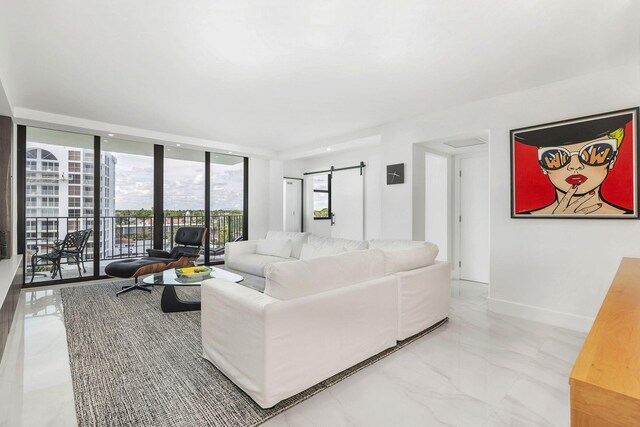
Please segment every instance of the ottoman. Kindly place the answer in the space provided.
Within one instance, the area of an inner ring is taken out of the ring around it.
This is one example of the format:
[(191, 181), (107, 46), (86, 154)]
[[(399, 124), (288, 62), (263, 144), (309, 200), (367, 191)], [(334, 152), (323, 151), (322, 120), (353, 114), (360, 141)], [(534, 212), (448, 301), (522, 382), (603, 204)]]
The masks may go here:
[(109, 277), (126, 278), (135, 278), (134, 284), (130, 286), (123, 286), (121, 291), (118, 291), (116, 295), (136, 289), (141, 289), (150, 292), (152, 291), (146, 287), (146, 285), (138, 285), (138, 277), (144, 275), (155, 273), (168, 269), (170, 264), (176, 261), (172, 259), (150, 258), (143, 258), (139, 259), (127, 259), (118, 261), (108, 264), (105, 268), (105, 272)]

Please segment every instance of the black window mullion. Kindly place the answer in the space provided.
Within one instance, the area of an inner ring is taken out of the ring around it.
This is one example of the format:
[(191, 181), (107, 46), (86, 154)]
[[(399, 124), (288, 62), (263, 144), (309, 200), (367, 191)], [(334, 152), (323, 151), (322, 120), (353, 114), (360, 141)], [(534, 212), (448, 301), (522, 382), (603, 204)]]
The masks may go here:
[[(22, 254), (26, 257), (26, 190), (26, 126), (18, 124), (17, 129), (17, 199), (16, 197), (17, 205), (18, 222), (17, 233), (17, 253)], [(26, 272), (26, 267), (28, 260), (23, 259), (23, 272)], [(38, 220), (36, 218), (36, 225)]]
[(249, 195), (249, 158), (244, 156), (244, 166), (243, 189), (244, 189), (243, 196), (243, 240), (248, 240), (248, 223)]
[(210, 237), (211, 233), (210, 202), (210, 189), (211, 163), (210, 161), (211, 157), (211, 153), (207, 151), (205, 154), (205, 224), (206, 231), (205, 236), (204, 261), (205, 266), (210, 264)]
[(100, 159), (101, 155), (100, 136), (94, 136), (94, 178), (93, 176), (94, 186), (93, 197), (94, 201), (93, 205), (94, 209), (93, 228), (93, 277), (97, 279), (100, 275), (100, 249), (101, 245), (100, 230), (101, 229), (100, 224), (101, 194), (100, 175)]
[(154, 204), (153, 208), (154, 226), (153, 245), (154, 249), (163, 249), (164, 225), (163, 193), (164, 175), (164, 146), (156, 144), (154, 146)]
[(328, 176), (328, 193), (329, 191), (328, 200), (328, 215), (329, 219), (332, 219), (332, 193), (331, 195), (332, 187), (332, 176), (333, 172), (331, 172)]

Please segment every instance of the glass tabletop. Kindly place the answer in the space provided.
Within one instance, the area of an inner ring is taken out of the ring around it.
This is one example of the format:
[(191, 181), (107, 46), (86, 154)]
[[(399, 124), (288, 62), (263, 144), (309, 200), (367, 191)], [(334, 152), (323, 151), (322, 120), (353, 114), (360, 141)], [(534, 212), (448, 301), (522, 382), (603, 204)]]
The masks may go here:
[(174, 269), (165, 270), (148, 276), (143, 279), (143, 283), (149, 285), (180, 286), (197, 286), (201, 285), (203, 281), (212, 278), (219, 278), (234, 282), (241, 282), (244, 278), (237, 274), (229, 272), (219, 268), (211, 267), (212, 269), (210, 276), (202, 279), (192, 280), (186, 280), (178, 278)]

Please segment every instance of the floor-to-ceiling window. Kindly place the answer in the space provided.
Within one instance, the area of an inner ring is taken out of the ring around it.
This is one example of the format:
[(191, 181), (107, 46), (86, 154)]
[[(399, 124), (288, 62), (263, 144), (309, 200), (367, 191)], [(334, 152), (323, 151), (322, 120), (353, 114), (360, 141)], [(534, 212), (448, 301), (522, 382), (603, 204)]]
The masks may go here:
[[(205, 226), (205, 152), (175, 147), (165, 147), (164, 156), (164, 181), (163, 186), (164, 202), (164, 221), (163, 246), (165, 250), (170, 251), (173, 247), (175, 234), (178, 228), (184, 226)], [(200, 261), (204, 262), (204, 248), (203, 248)]]
[(25, 164), (24, 248), (27, 273), (26, 282), (34, 282), (66, 279), (93, 275), (93, 260), (96, 255), (94, 244), (94, 213), (93, 209), (94, 191), (93, 175), (94, 155), (94, 136), (28, 127), (26, 131)]
[(247, 158), (204, 151), (103, 137), (28, 127), (18, 125), (18, 184), (23, 200), (19, 200), (19, 252), (25, 254), (25, 282), (34, 285), (103, 278), (105, 265), (123, 258), (138, 258), (146, 255), (146, 250), (153, 247), (169, 250), (173, 247), (176, 230), (182, 226), (209, 226), (209, 239), (203, 248), (199, 262), (217, 263), (223, 259), (225, 242), (247, 238)]
[(244, 226), (245, 202), (244, 184), (245, 168), (245, 158), (226, 154), (210, 153), (210, 160), (210, 249), (210, 262), (222, 261), (224, 256), (224, 246), (226, 242), (241, 240), (245, 234)]
[(101, 139), (101, 169), (100, 173), (101, 189), (100, 221), (101, 227), (101, 247), (102, 255), (99, 272), (104, 275), (104, 267), (114, 260), (124, 258), (136, 258), (148, 255), (146, 250), (153, 247), (153, 239), (154, 149), (152, 144), (135, 142), (110, 137)]

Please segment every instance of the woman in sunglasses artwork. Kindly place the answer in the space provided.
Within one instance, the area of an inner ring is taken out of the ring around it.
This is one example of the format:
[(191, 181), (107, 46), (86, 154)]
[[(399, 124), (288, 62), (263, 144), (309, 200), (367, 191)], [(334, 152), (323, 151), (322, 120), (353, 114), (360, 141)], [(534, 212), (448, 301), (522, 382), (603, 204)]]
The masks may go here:
[(512, 131), (512, 217), (554, 217), (558, 216), (585, 217), (637, 218), (636, 160), (637, 156), (636, 137), (637, 109), (624, 111)]

